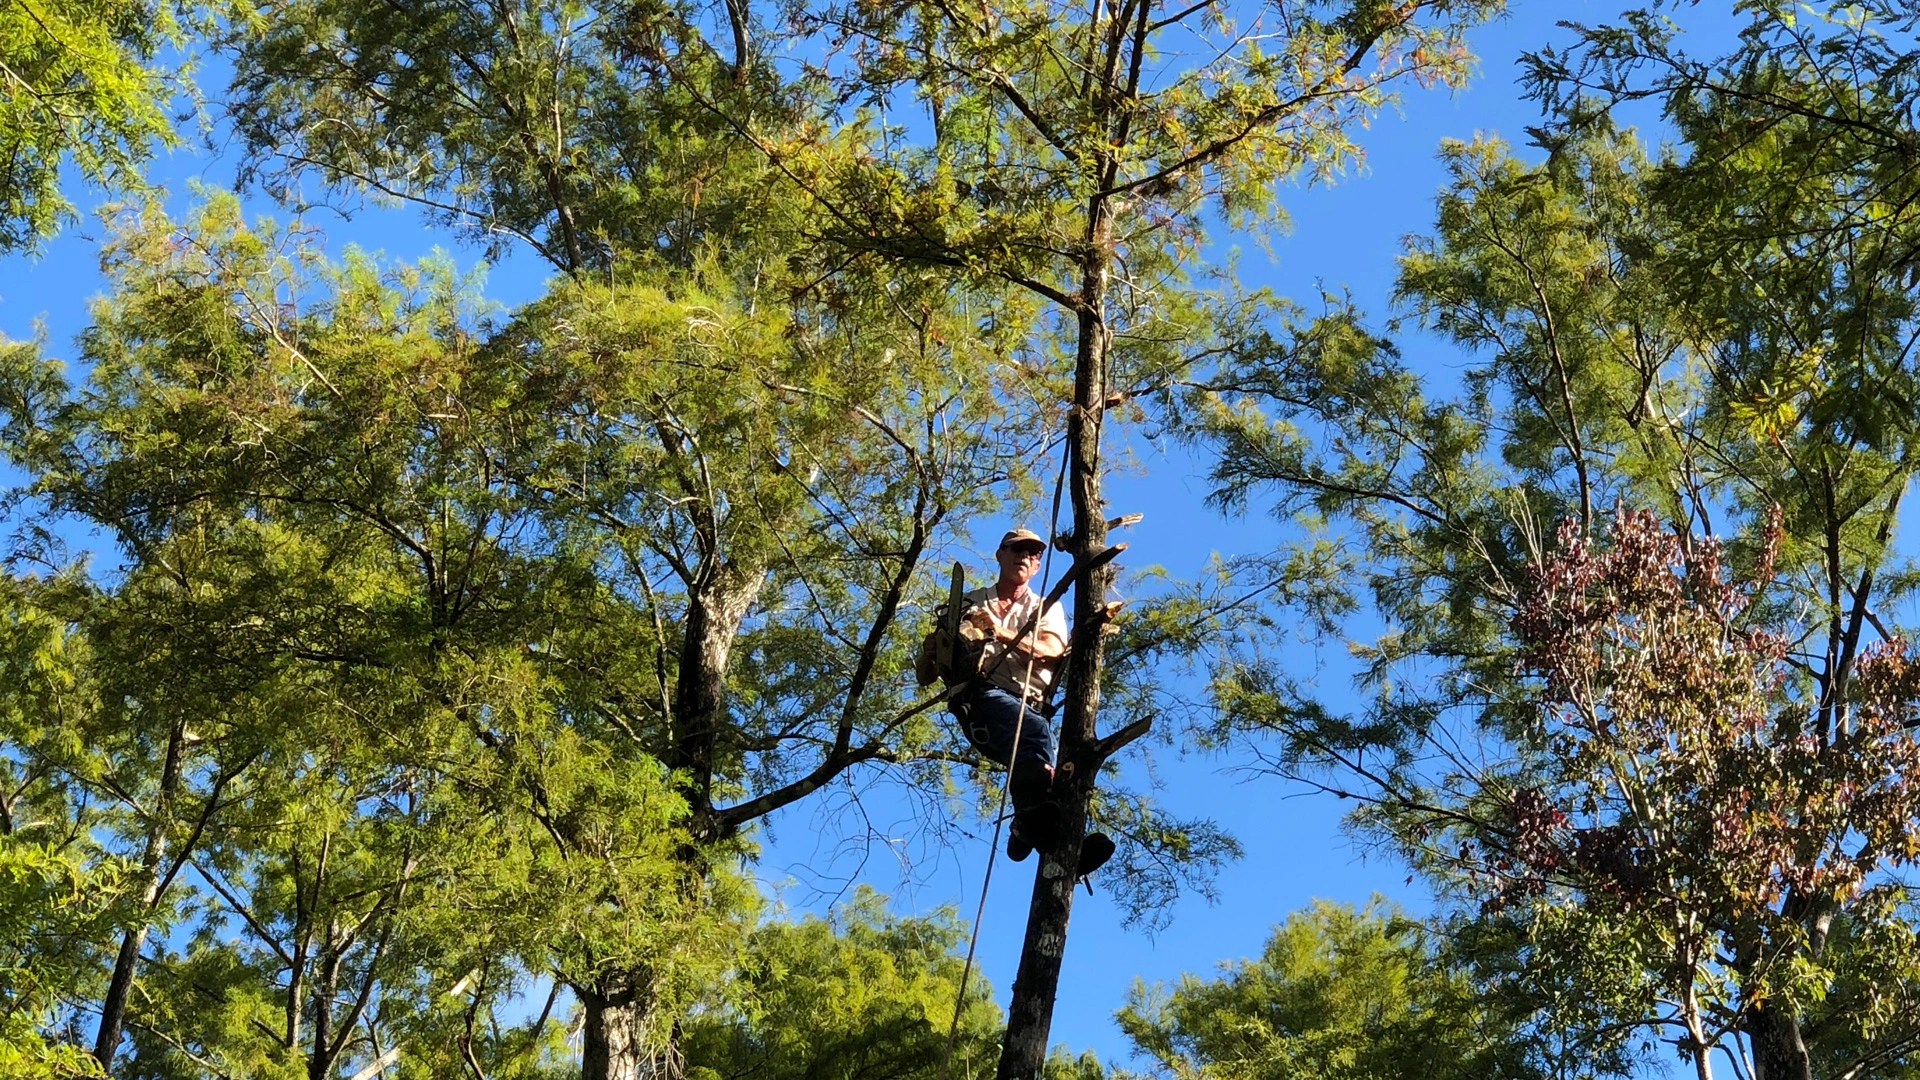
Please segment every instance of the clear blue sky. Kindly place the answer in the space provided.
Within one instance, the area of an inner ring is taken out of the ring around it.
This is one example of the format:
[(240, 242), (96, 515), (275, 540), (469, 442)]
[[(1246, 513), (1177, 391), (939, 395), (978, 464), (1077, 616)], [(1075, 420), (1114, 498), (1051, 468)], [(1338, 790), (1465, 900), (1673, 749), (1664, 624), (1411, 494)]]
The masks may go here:
[[(1340, 833), (1340, 803), (1275, 779), (1245, 776), (1227, 759), (1182, 754), (1156, 748), (1151, 772), (1165, 804), (1182, 816), (1209, 816), (1227, 824), (1246, 847), (1245, 858), (1222, 874), (1217, 905), (1192, 897), (1178, 904), (1170, 927), (1153, 936), (1120, 928), (1121, 914), (1103, 892), (1077, 899), (1053, 1040), (1124, 1061), (1125, 1043), (1110, 1020), (1132, 979), (1165, 980), (1258, 952), (1272, 925), (1316, 897), (1359, 903), (1378, 891), (1418, 911), (1428, 903), (1389, 857), (1365, 857)], [(1333, 187), (1296, 190), (1286, 198), (1294, 229), (1273, 246), (1273, 260), (1252, 243), (1243, 252), (1243, 278), (1311, 304), (1320, 287), (1348, 290), (1365, 309), (1383, 317), (1401, 238), (1429, 228), (1433, 196), (1445, 179), (1434, 154), (1441, 139), (1491, 132), (1523, 145), (1525, 127), (1538, 122), (1537, 107), (1519, 98), (1513, 62), (1520, 52), (1569, 38), (1557, 21), (1601, 22), (1617, 12), (1622, 0), (1515, 0), (1512, 14), (1473, 36), (1481, 75), (1462, 93), (1409, 91), (1400, 115), (1384, 114), (1365, 135), (1366, 167)], [(863, 820), (896, 843), (851, 840), (852, 806), (844, 794), (779, 818), (759, 870), (793, 908), (814, 908), (855, 881), (871, 882), (906, 912), (953, 904), (971, 918), (987, 856), (984, 838), (943, 849), (925, 844), (913, 808), (881, 784), (859, 791)], [(1147, 517), (1128, 537), (1138, 566), (1153, 561), (1179, 574), (1197, 570), (1210, 555), (1270, 547), (1279, 527), (1266, 519), (1224, 523), (1201, 508), (1204, 466), (1141, 446), (1144, 475), (1119, 480), (1110, 498), (1114, 513), (1143, 512)], [(97, 228), (90, 218), (57, 239), (40, 259), (0, 258), (0, 336), (25, 339), (43, 321), (51, 352), (70, 357), (72, 337), (86, 324), (86, 300), (99, 291)], [(349, 221), (321, 212), (309, 216), (335, 250), (352, 243), (412, 261), (443, 245), (465, 266), (478, 256), (407, 211), (370, 209)], [(1035, 861), (1017, 865), (1000, 861), (981, 930), (980, 965), (1004, 1001), (1012, 983)], [(235, 161), (217, 152), (183, 150), (162, 161), (158, 171), (182, 205), (193, 178), (216, 187), (229, 185)], [(489, 273), (489, 296), (508, 306), (538, 295), (547, 267), (530, 256), (509, 256)], [(1464, 359), (1435, 341), (1416, 337), (1403, 341), (1410, 363), (1437, 375), (1459, 367)], [(1305, 674), (1345, 656), (1343, 641), (1300, 641), (1296, 672)], [(1681, 13), (1724, 35), (1731, 3)], [(1145, 782), (1146, 766), (1129, 765), (1130, 781)], [(89, 207), (99, 197), (81, 191), (75, 201)], [(982, 552), (971, 560), (977, 571), (991, 562)]]

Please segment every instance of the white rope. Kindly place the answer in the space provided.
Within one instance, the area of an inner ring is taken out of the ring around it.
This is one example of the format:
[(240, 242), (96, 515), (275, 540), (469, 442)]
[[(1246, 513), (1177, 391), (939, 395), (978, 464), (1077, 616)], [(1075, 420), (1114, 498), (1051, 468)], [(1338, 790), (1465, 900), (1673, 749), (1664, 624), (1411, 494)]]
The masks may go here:
[(1063, 441), (1061, 469), (1055, 487), (1042, 565), (1040, 601), (1033, 616), (995, 660), (995, 668), (1029, 632), (1034, 637), (1027, 649), (1027, 668), (1021, 683), (1022, 692), (1007, 763), (1007, 781), (1003, 785), (995, 815), (995, 826), (956, 999), (956, 1003), (941, 1063), (940, 1080), (948, 1080), (950, 1064), (976, 953), (988, 893), (1000, 845), (1000, 840), (1025, 718), (1029, 703), (1027, 688), (1031, 686), (1041, 623), (1045, 615), (1053, 547), (1050, 539), (1056, 534), (1064, 483), (1071, 451)]

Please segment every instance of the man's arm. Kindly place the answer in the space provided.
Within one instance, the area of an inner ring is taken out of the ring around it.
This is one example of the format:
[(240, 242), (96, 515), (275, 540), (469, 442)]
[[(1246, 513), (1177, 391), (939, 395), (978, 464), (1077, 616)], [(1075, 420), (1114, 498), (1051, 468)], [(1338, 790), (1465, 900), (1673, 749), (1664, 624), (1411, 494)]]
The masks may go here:
[(1056, 604), (1047, 608), (1036, 631), (1031, 634), (1023, 633), (1025, 625), (1013, 628), (994, 627), (996, 635), (1001, 641), (1012, 643), (1016, 652), (1030, 655), (1039, 660), (1051, 660), (1063, 657), (1067, 653), (1066, 626), (1064, 616)]
[(1051, 629), (1039, 629), (1030, 644), (1024, 640), (1016, 647), (1021, 651), (1031, 653), (1036, 659), (1047, 660), (1058, 659), (1067, 653), (1067, 644), (1063, 636)]

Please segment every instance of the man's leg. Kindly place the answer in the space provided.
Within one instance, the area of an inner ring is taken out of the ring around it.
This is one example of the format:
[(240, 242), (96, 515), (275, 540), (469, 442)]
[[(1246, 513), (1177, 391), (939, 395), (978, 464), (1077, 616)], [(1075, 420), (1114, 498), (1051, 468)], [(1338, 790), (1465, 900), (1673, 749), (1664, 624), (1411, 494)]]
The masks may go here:
[(1048, 799), (1054, 775), (1050, 724), (1030, 708), (1022, 726), (1020, 744), (1015, 750), (1009, 770), (1009, 793), (1017, 816), (1030, 810)]
[[(1050, 723), (1038, 709), (1023, 706), (1018, 696), (999, 688), (989, 687), (972, 694), (967, 721), (968, 737), (983, 754), (1009, 768), (1009, 795), (1014, 807), (1019, 844), (1010, 844), (1010, 850), (1049, 842), (1052, 830), (1045, 816), (1052, 779), (1053, 738)], [(1016, 726), (1019, 730), (1018, 746), (1014, 746)]]
[[(1050, 798), (1054, 771), (1052, 765), (1054, 748), (1052, 728), (1046, 717), (1029, 706), (1023, 716), (1019, 698), (999, 688), (988, 688), (970, 695), (963, 723), (968, 740), (986, 757), (1009, 768), (1009, 795), (1015, 809), (1015, 819), (1008, 836), (1008, 854), (1016, 863), (1024, 860), (1034, 848), (1057, 841), (1063, 828), (1060, 807)], [(1097, 831), (1085, 834), (1075, 875), (1083, 879), (1108, 862), (1117, 847), (1108, 835)], [(1018, 751), (1012, 747), (1016, 722), (1020, 730)]]

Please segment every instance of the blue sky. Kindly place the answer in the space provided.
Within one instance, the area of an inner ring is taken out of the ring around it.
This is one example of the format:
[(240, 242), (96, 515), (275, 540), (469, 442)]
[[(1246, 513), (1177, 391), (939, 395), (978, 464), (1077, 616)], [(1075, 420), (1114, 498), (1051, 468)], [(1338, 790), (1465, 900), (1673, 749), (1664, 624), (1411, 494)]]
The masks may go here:
[[(1125, 1043), (1110, 1019), (1132, 979), (1165, 980), (1258, 952), (1272, 925), (1317, 897), (1363, 904), (1376, 891), (1419, 911), (1427, 902), (1391, 857), (1364, 855), (1340, 832), (1341, 803), (1303, 788), (1241, 771), (1233, 760), (1157, 748), (1151, 769), (1163, 802), (1180, 815), (1212, 817), (1227, 825), (1245, 846), (1245, 857), (1221, 874), (1217, 904), (1193, 897), (1178, 903), (1171, 925), (1153, 936), (1121, 928), (1121, 913), (1103, 892), (1077, 899), (1052, 1038), (1111, 1060), (1125, 1060)], [(1622, 0), (1517, 0), (1512, 14), (1473, 35), (1482, 73), (1462, 92), (1410, 90), (1399, 113), (1386, 113), (1364, 135), (1366, 165), (1336, 185), (1297, 190), (1285, 196), (1293, 231), (1272, 244), (1272, 259), (1256, 243), (1244, 245), (1243, 278), (1311, 304), (1321, 288), (1348, 290), (1364, 309), (1383, 319), (1401, 239), (1430, 226), (1433, 196), (1445, 180), (1436, 153), (1440, 140), (1492, 132), (1526, 153), (1524, 128), (1539, 121), (1537, 106), (1519, 97), (1514, 62), (1520, 52), (1570, 38), (1557, 20), (1602, 21), (1617, 13)], [(821, 818), (853, 812), (846, 795), (798, 808), (777, 819), (759, 871), (793, 909), (816, 907), (856, 881), (871, 882), (906, 912), (953, 904), (971, 918), (987, 856), (985, 838), (929, 851), (910, 806), (880, 785), (860, 792), (860, 805), (877, 832), (898, 842), (846, 842), (846, 821)], [(1261, 517), (1226, 523), (1202, 508), (1205, 466), (1184, 456), (1136, 446), (1143, 471), (1115, 482), (1110, 501), (1114, 513), (1143, 512), (1146, 519), (1128, 535), (1132, 558), (1191, 574), (1212, 555), (1270, 547), (1281, 526)], [(99, 290), (97, 226), (90, 217), (55, 240), (39, 259), (0, 258), (0, 337), (27, 338), (41, 321), (53, 355), (72, 355), (72, 338), (85, 324), (87, 299)], [(466, 267), (479, 257), (408, 211), (370, 210), (350, 220), (326, 213), (309, 215), (334, 251), (352, 242), (395, 259), (415, 260), (443, 245)], [(980, 932), (980, 966), (1004, 1000), (1013, 980), (1035, 861), (1017, 864), (998, 865)], [(158, 172), (182, 205), (190, 180), (227, 187), (235, 164), (231, 155), (186, 148), (160, 162)], [(548, 268), (532, 256), (518, 254), (492, 267), (487, 292), (506, 306), (537, 296)], [(1402, 340), (1409, 363), (1442, 378), (1466, 361), (1446, 345), (1416, 335)], [(1339, 671), (1345, 643), (1300, 639), (1295, 672)], [(1679, 13), (1725, 34), (1730, 4)], [(1147, 768), (1129, 765), (1132, 782), (1146, 782)], [(983, 551), (971, 560), (978, 574), (991, 563)], [(82, 191), (75, 201), (88, 208), (99, 196)]]
[[(1181, 817), (1209, 816), (1228, 826), (1244, 846), (1246, 855), (1220, 875), (1218, 902), (1188, 896), (1177, 905), (1171, 925), (1153, 935), (1121, 927), (1123, 913), (1101, 892), (1076, 899), (1052, 1040), (1125, 1064), (1127, 1044), (1112, 1020), (1132, 980), (1173, 981), (1183, 972), (1212, 973), (1218, 964), (1257, 955), (1274, 925), (1318, 897), (1361, 905), (1377, 892), (1419, 913), (1431, 900), (1389, 854), (1364, 852), (1341, 830), (1342, 802), (1298, 784), (1249, 773), (1241, 760), (1155, 749), (1153, 770), (1161, 802)], [(1302, 189), (1283, 196), (1293, 229), (1271, 245), (1272, 259), (1253, 242), (1242, 245), (1242, 278), (1312, 307), (1321, 289), (1347, 291), (1377, 325), (1387, 317), (1397, 255), (1405, 237), (1430, 230), (1434, 196), (1447, 180), (1436, 154), (1442, 139), (1497, 135), (1530, 158), (1525, 128), (1541, 121), (1537, 104), (1521, 99), (1515, 62), (1520, 53), (1572, 39), (1558, 21), (1599, 23), (1621, 10), (1621, 0), (1517, 0), (1510, 15), (1472, 35), (1482, 72), (1463, 92), (1407, 92), (1399, 112), (1382, 115), (1364, 136), (1366, 167), (1333, 186)], [(1174, 449), (1167, 455), (1138, 446), (1145, 472), (1112, 484), (1112, 513), (1145, 512), (1143, 523), (1128, 531), (1129, 556), (1191, 574), (1213, 554), (1263, 550), (1281, 534), (1283, 525), (1259, 514), (1228, 522), (1203, 508), (1206, 466)], [(1004, 1002), (1017, 965), (1033, 871), (1001, 861), (980, 929), (980, 963)], [(970, 918), (987, 858), (984, 839), (944, 863), (909, 891), (875, 858), (864, 875), (877, 886), (921, 907), (957, 900)], [(1345, 641), (1301, 639), (1290, 666), (1298, 677), (1321, 671), (1321, 690), (1336, 702), (1345, 688)], [(1445, 381), (1469, 359), (1433, 337), (1409, 332), (1398, 338), (1409, 364)], [(783, 858), (810, 860), (814, 848), (785, 835), (798, 823), (786, 823), (762, 870), (777, 878)], [(1732, 26), (1728, 6), (1680, 13), (1683, 27), (1697, 19), (1717, 45)], [(1657, 113), (1630, 118), (1656, 131)], [(1127, 718), (1107, 717), (1101, 730), (1120, 726)], [(1128, 766), (1131, 783), (1145, 775), (1138, 764)], [(991, 565), (984, 552), (973, 565)]]

